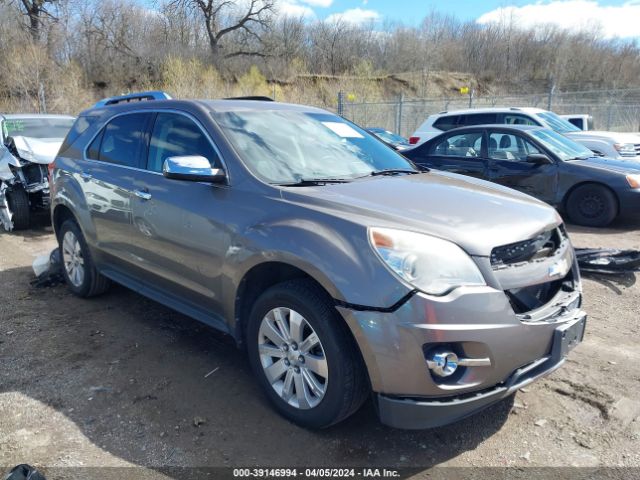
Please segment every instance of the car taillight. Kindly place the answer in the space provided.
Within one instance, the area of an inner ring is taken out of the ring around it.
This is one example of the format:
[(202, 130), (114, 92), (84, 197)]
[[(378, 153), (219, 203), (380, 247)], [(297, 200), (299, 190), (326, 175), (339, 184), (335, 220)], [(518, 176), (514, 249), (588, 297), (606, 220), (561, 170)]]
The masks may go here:
[(420, 137), (417, 137), (413, 136), (409, 138), (409, 143), (412, 145), (414, 145), (418, 143), (420, 139)]

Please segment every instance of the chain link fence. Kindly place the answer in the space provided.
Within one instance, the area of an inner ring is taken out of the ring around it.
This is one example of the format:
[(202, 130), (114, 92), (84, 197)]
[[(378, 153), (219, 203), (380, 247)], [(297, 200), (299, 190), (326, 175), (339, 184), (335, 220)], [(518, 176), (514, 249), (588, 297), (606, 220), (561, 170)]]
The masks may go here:
[(470, 108), (497, 107), (535, 107), (551, 110), (559, 114), (589, 114), (594, 118), (594, 129), (627, 132), (640, 132), (640, 88), (635, 89), (599, 90), (568, 92), (553, 92), (537, 94), (497, 96), (487, 96), (459, 95), (455, 97), (408, 99), (401, 97), (394, 101), (368, 102), (357, 103), (349, 102), (341, 92), (338, 97), (338, 113), (350, 120), (364, 127), (381, 127), (407, 137), (411, 135), (429, 115), (441, 112)]

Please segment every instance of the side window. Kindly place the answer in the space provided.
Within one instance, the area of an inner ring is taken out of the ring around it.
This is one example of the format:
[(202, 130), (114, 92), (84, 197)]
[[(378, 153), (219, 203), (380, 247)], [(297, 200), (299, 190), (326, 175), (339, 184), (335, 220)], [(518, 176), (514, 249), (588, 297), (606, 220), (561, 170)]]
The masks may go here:
[[(146, 146), (146, 130), (150, 114), (146, 113), (134, 113), (132, 114), (126, 114), (115, 118), (108, 123), (96, 140), (101, 137), (99, 153), (99, 160), (119, 165), (139, 168), (141, 155)], [(95, 145), (92, 144), (89, 150)]]
[(443, 131), (447, 131), (452, 129), (456, 127), (459, 116), (455, 115), (451, 115), (449, 116), (445, 116), (440, 118), (434, 122), (433, 126), (438, 129)]
[(460, 122), (458, 126), (469, 126), (482, 125), (495, 124), (497, 121), (497, 115), (494, 113), (479, 113), (477, 114), (469, 114), (462, 117)]
[(104, 133), (103, 129), (94, 139), (90, 145), (87, 151), (87, 158), (94, 160), (100, 160), (100, 147), (102, 139)]
[(530, 154), (541, 153), (532, 143), (520, 136), (498, 132), (490, 132), (489, 137), (488, 152), (489, 158), (497, 160), (520, 161), (526, 161), (526, 157)]
[(530, 125), (535, 126), (540, 125), (529, 117), (519, 114), (505, 114), (503, 119), (503, 123), (511, 125)]
[(220, 162), (215, 150), (201, 128), (190, 119), (184, 115), (169, 113), (158, 113), (151, 137), (147, 165), (147, 169), (156, 172), (161, 172), (166, 159), (173, 156), (202, 156), (208, 159), (213, 167), (219, 166)]
[(480, 157), (482, 140), (482, 132), (473, 132), (469, 133), (454, 135), (448, 137), (434, 145), (431, 155), (466, 157)]

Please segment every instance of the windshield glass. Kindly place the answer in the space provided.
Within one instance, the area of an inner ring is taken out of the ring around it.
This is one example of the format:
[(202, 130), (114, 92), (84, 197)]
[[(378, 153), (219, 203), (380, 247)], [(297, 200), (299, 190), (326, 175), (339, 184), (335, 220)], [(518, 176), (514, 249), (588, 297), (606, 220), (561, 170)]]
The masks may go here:
[(277, 184), (295, 183), (304, 180), (333, 179), (351, 179), (387, 169), (402, 169), (417, 170), (409, 161), (358, 127), (333, 114), (270, 110), (216, 112), (212, 114), (246, 165), (254, 174), (268, 183)]
[(21, 118), (19, 119), (6, 119), (2, 124), (4, 138), (8, 137), (23, 136), (41, 139), (48, 138), (56, 138), (63, 139), (67, 134), (74, 122), (74, 118)]
[(408, 142), (405, 138), (391, 132), (385, 130), (379, 129), (371, 129), (370, 131), (379, 137), (383, 140), (389, 143), (404, 144), (408, 144)]
[(558, 133), (548, 129), (541, 129), (539, 130), (531, 130), (530, 134), (543, 144), (548, 149), (564, 161), (580, 158), (589, 158), (594, 156), (593, 152), (586, 147)]
[(542, 112), (535, 114), (539, 117), (552, 129), (557, 132), (562, 133), (576, 131), (580, 131), (580, 129), (565, 119), (556, 114), (552, 112)]

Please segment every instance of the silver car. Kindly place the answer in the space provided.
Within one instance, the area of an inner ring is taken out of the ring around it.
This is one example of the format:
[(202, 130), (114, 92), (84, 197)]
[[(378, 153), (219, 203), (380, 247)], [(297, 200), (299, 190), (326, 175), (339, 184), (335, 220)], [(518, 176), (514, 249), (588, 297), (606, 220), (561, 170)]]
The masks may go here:
[(574, 252), (559, 215), (549, 206), (522, 193), (483, 181), (439, 171), (423, 171), (357, 126), (327, 111), (310, 107), (252, 100), (180, 101), (157, 91), (107, 99), (80, 115), (55, 160), (52, 183), (52, 220), (61, 249), (66, 279), (72, 293), (85, 297), (101, 294), (112, 280), (231, 335), (246, 352), (260, 386), (277, 411), (302, 427), (324, 428), (350, 416), (372, 395), (383, 423), (402, 428), (426, 428), (450, 423), (478, 411), (561, 366), (567, 354), (583, 337), (586, 317), (581, 308), (581, 285)]

